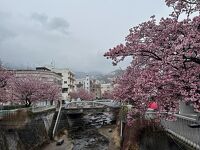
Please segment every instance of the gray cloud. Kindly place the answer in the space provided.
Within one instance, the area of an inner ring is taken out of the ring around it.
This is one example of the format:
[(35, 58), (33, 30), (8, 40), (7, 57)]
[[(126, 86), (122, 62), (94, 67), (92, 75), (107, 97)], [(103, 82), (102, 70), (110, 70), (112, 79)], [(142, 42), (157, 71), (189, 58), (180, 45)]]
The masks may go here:
[(31, 15), (31, 19), (32, 19), (40, 23), (41, 25), (49, 30), (51, 30), (59, 32), (64, 34), (68, 34), (69, 23), (63, 18), (59, 17), (49, 18), (46, 14), (34, 13)]
[(56, 63), (56, 67), (70, 68), (77, 71), (94, 71), (107, 72), (120, 67), (126, 67), (128, 63), (121, 64), (114, 68), (111, 64), (111, 60), (108, 60), (103, 57), (104, 52), (110, 48), (124, 41), (124, 37), (128, 34), (129, 29), (137, 24), (149, 19), (150, 16), (154, 14), (158, 17), (165, 16), (169, 14), (168, 8), (165, 5), (164, 1), (158, 0), (151, 1), (143, 0), (136, 1), (130, 0), (123, 1), (121, 0), (61, 0), (57, 1), (41, 0), (20, 0), (20, 2), (16, 0), (0, 0), (0, 57), (4, 63), (14, 64), (14, 66), (28, 66), (34, 67), (36, 66), (49, 65), (53, 59)]
[(2, 42), (10, 38), (12, 38), (16, 36), (16, 34), (10, 30), (5, 28), (4, 26), (0, 25), (0, 42)]
[(11, 28), (10, 30), (10, 23), (8, 22), (8, 18), (12, 17), (11, 16), (9, 13), (5, 13), (0, 11), (0, 21), (1, 19), (0, 24), (0, 42), (2, 42), (10, 38), (12, 38), (16, 36), (17, 34), (13, 31), (12, 30)]
[(44, 14), (35, 13), (34, 12), (31, 16), (32, 19), (37, 21), (41, 23), (42, 24), (46, 24), (48, 19), (48, 16)]

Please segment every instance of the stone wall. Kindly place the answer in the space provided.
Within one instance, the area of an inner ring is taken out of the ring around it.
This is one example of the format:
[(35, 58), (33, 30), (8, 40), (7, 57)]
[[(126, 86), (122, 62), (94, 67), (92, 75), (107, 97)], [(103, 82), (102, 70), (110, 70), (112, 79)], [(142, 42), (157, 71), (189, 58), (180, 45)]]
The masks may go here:
[(54, 111), (50, 110), (50, 111), (43, 112), (32, 114), (34, 113), (29, 113), (28, 118), (26, 124), (22, 123), (22, 126), (19, 121), (15, 124), (10, 123), (9, 126), (5, 126), (5, 123), (4, 125), (0, 127), (0, 150), (28, 150), (26, 149), (32, 150), (37, 149), (37, 147), (49, 141), (50, 139), (48, 135), (48, 132), (52, 123), (53, 117), (55, 110)]

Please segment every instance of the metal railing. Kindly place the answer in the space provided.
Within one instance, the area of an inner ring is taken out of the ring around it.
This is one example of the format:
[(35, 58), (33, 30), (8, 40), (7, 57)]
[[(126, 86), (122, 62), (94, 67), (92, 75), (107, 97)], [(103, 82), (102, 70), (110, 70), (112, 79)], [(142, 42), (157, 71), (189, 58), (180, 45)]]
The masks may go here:
[[(161, 123), (165, 130), (172, 135), (188, 145), (193, 148), (196, 149), (200, 150), (200, 123), (197, 117), (195, 118), (193, 114), (193, 116), (178, 114), (169, 114), (172, 115), (176, 118), (174, 119), (176, 120), (172, 121), (164, 119), (161, 119)], [(147, 112), (146, 114), (146, 118), (149, 119), (154, 119), (156, 116), (157, 112)], [(163, 112), (163, 115), (166, 115), (166, 112)]]
[(110, 101), (106, 100), (108, 101), (78, 101), (70, 102), (66, 104), (65, 103), (65, 107), (66, 109), (75, 108), (96, 108), (94, 107), (98, 108), (101, 108), (106, 106), (113, 107), (119, 107), (120, 105), (118, 103)]
[(179, 114), (175, 114), (176, 119), (177, 120), (173, 121), (162, 120), (162, 124), (169, 133), (173, 134), (173, 135), (181, 140), (192, 147), (194, 147), (196, 149), (200, 149), (200, 128), (198, 126), (199, 122), (196, 119), (184, 116)]
[(54, 138), (56, 131), (59, 121), (62, 109), (63, 107), (61, 102), (60, 105), (58, 113), (55, 124), (54, 126), (52, 135), (53, 137)]

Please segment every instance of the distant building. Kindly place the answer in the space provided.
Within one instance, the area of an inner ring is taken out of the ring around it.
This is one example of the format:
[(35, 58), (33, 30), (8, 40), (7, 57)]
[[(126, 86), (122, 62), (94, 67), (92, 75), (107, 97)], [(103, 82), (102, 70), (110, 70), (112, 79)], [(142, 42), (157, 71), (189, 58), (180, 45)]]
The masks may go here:
[(36, 70), (14, 70), (15, 76), (18, 78), (23, 77), (29, 75), (36, 76), (42, 79), (42, 80), (46, 82), (50, 82), (60, 85), (62, 84), (62, 77), (61, 75), (54, 72), (53, 72), (47, 68), (43, 67), (37, 67)]
[(91, 84), (90, 88), (92, 90), (89, 92), (91, 92), (95, 95), (96, 99), (100, 99), (101, 97), (101, 85), (99, 81), (97, 80), (91, 80), (90, 84), (91, 82), (90, 86)]
[(51, 70), (61, 75), (62, 77), (62, 99), (65, 100), (69, 100), (70, 96), (69, 98), (69, 93), (75, 90), (75, 74), (71, 71), (68, 69), (58, 69), (55, 68), (51, 69)]
[(77, 79), (76, 82), (76, 87), (75, 89), (77, 90), (81, 88), (85, 89), (85, 90), (94, 94), (97, 99), (100, 98), (101, 98), (101, 85), (99, 81), (97, 80), (91, 80), (89, 76), (87, 74), (86, 78), (81, 79)]
[(83, 90), (84, 88), (84, 80), (82, 79), (76, 79), (75, 84), (75, 88), (76, 92), (77, 90), (82, 88)]
[(105, 83), (107, 84), (101, 84), (101, 93), (104, 94), (104, 92), (109, 92), (113, 91), (113, 84), (109, 83)]
[(76, 86), (75, 90), (77, 90), (81, 88), (85, 89), (86, 91), (90, 92), (91, 88), (91, 81), (89, 76), (88, 75), (84, 78), (80, 79), (76, 79), (76, 84), (75, 82)]
[(91, 84), (90, 83), (90, 79), (88, 75), (87, 75), (85, 80), (84, 83), (84, 89), (88, 91), (89, 92), (90, 92), (90, 88)]

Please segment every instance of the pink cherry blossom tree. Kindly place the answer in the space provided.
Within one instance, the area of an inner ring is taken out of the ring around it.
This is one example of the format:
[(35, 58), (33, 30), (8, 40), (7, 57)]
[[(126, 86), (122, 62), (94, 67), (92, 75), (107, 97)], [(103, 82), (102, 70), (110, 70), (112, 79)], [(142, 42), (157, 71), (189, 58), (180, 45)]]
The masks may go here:
[(93, 100), (95, 96), (94, 95), (93, 93), (89, 92), (84, 89), (78, 89), (77, 91), (71, 92), (69, 94), (71, 98), (75, 99), (80, 98), (82, 100)]
[[(171, 17), (167, 18), (162, 18), (158, 23), (153, 15), (150, 20), (130, 29), (130, 33), (125, 39), (125, 44), (121, 44), (109, 50), (105, 55), (108, 58), (112, 59), (114, 66), (128, 56), (132, 56), (133, 60), (130, 66), (124, 74), (116, 80), (118, 85), (114, 92), (115, 99), (128, 100), (132, 100), (135, 109), (142, 113), (147, 107), (148, 102), (147, 100), (149, 96), (154, 96), (159, 105), (159, 111), (177, 111), (178, 107), (178, 101), (181, 100), (192, 103), (196, 110), (200, 110), (200, 101), (199, 103), (200, 95), (200, 15), (192, 16), (193, 14), (199, 12), (199, 0), (166, 0), (167, 5), (174, 8), (174, 10)], [(187, 14), (186, 19), (182, 20), (178, 20), (181, 14)]]
[(51, 102), (52, 105), (53, 101), (57, 101), (61, 100), (62, 95), (61, 94), (61, 85), (60, 85), (53, 83), (49, 82), (46, 82), (42, 83), (42, 85), (39, 92), (40, 92), (41, 95), (43, 95), (44, 99)]
[(71, 99), (77, 99), (78, 97), (78, 92), (76, 91), (71, 91), (73, 92), (69, 92), (69, 95)]
[(105, 99), (113, 99), (113, 93), (110, 91), (106, 91), (102, 94), (102, 98)]
[(59, 100), (61, 96), (61, 88), (55, 84), (43, 81), (40, 77), (36, 76), (28, 75), (29, 76), (19, 77), (17, 79), (17, 77), (12, 81), (13, 93), (15, 101), (21, 102), (27, 106), (31, 106), (31, 104), (37, 102), (47, 100), (53, 101), (54, 100)]
[(10, 86), (9, 82), (13, 76), (13, 73), (12, 72), (7, 70), (0, 65), (0, 102), (8, 102), (10, 99), (10, 95), (8, 91), (8, 90)]

